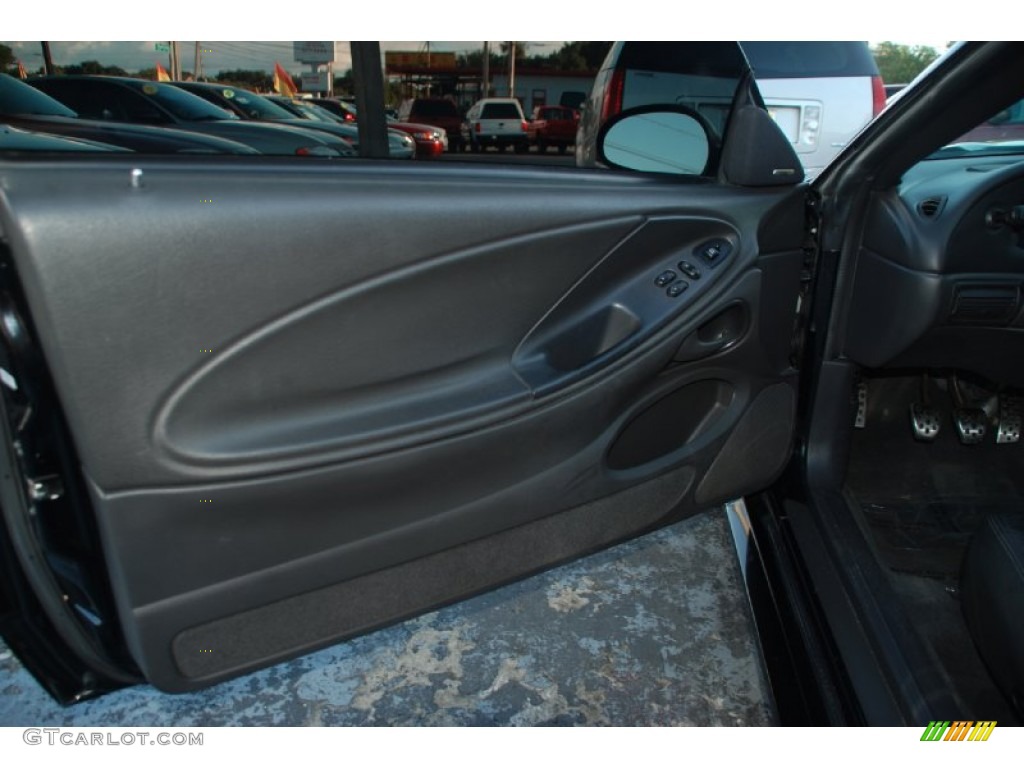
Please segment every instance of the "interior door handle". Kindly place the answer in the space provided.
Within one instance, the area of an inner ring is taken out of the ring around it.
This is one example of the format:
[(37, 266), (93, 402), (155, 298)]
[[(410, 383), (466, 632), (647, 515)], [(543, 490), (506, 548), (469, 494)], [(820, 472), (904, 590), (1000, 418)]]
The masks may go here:
[(723, 310), (688, 335), (680, 345), (673, 357), (676, 362), (690, 362), (710, 356), (731, 347), (745, 335), (750, 324), (748, 304), (736, 303)]

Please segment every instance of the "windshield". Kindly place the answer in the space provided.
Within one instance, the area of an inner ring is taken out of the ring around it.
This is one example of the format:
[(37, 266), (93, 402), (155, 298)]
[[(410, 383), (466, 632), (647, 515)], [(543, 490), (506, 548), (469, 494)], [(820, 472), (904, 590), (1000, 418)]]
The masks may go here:
[(284, 109), (289, 109), (297, 115), (303, 118), (316, 121), (323, 122), (337, 123), (342, 121), (327, 110), (315, 104), (302, 101), (291, 101)]
[(220, 96), (228, 100), (252, 119), (271, 120), (294, 119), (295, 115), (284, 108), (266, 98), (254, 93), (229, 87), (224, 87), (219, 92)]
[(332, 113), (328, 110), (318, 105), (310, 103), (304, 103), (301, 108), (307, 113), (315, 118), (326, 122), (337, 123), (345, 123), (344, 119)]
[(78, 114), (51, 97), (11, 76), (4, 74), (0, 74), (0, 114), (11, 115), (43, 115), (75, 118)]
[(235, 115), (212, 104), (201, 98), (176, 87), (164, 84), (148, 83), (132, 83), (133, 86), (158, 103), (180, 120), (189, 121), (224, 120), (238, 119)]
[(999, 111), (973, 129), (933, 154), (930, 158), (939, 158), (966, 155), (974, 156), (1016, 154), (1024, 153), (1024, 100), (1020, 100)]
[(514, 103), (491, 103), (485, 105), (481, 115), (481, 119), (521, 119), (519, 109)]

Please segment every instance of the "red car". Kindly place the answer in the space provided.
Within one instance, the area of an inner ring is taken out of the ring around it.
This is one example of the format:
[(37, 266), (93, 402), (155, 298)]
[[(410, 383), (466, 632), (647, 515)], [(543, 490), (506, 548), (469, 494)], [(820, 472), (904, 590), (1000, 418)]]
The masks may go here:
[(560, 153), (564, 153), (569, 145), (574, 145), (579, 121), (579, 113), (567, 107), (559, 106), (542, 106), (534, 108), (533, 117), (527, 128), (527, 133), (531, 144), (535, 144), (540, 152), (545, 152), (548, 146), (557, 146)]
[[(416, 159), (438, 157), (448, 149), (448, 140), (444, 129), (418, 122), (394, 121), (389, 118), (388, 123), (389, 128), (400, 130), (412, 136), (416, 144)], [(356, 105), (350, 102), (333, 98), (314, 98), (309, 101), (327, 110), (340, 119), (348, 123), (355, 124), (358, 113)]]
[(437, 157), (448, 149), (448, 138), (444, 129), (429, 125), (396, 121), (389, 118), (387, 124), (389, 129), (396, 129), (408, 134), (414, 139), (416, 146), (416, 158), (421, 159)]

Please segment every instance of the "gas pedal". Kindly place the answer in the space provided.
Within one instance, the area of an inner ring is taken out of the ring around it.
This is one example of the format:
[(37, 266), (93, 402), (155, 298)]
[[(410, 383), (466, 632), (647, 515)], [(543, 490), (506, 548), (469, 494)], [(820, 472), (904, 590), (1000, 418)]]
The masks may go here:
[(927, 406), (921, 403), (912, 403), (910, 409), (911, 422), (914, 439), (921, 441), (931, 441), (935, 439), (940, 429), (940, 418), (938, 410)]
[(866, 426), (866, 420), (868, 397), (867, 385), (865, 381), (860, 381), (857, 386), (857, 408), (855, 418), (854, 427), (858, 429), (864, 429)]
[(984, 439), (988, 425), (988, 418), (983, 410), (979, 408), (959, 408), (954, 411), (954, 417), (960, 441), (966, 445), (980, 444)]
[(996, 436), (996, 443), (1001, 444), (1016, 443), (1020, 441), (1022, 421), (1022, 401), (1020, 397), (1003, 395), (1000, 399)]

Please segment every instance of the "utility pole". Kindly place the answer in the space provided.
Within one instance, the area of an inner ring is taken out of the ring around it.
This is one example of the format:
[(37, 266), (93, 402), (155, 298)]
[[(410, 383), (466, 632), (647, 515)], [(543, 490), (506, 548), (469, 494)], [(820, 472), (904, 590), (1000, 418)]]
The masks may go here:
[(389, 146), (384, 109), (384, 84), (379, 41), (351, 41), (352, 68), (359, 113), (358, 128), (360, 158), (387, 158), (389, 154)]
[(509, 42), (509, 58), (508, 69), (509, 73), (508, 82), (508, 87), (509, 91), (508, 95), (510, 98), (514, 97), (515, 75), (516, 42)]
[(196, 40), (195, 45), (194, 64), (193, 77), (194, 81), (198, 82), (200, 73), (201, 63), (200, 42)]
[(483, 41), (483, 48), (482, 73), (482, 89), (481, 98), (488, 98), (490, 89), (490, 56), (489, 41)]
[(55, 74), (55, 71), (52, 59), (49, 42), (41, 42), (42, 52), (44, 63), (44, 73), (49, 76)]
[(171, 51), (171, 68), (172, 66), (171, 76), (172, 80), (177, 81), (181, 79), (180, 63), (178, 47), (177, 41), (170, 41)]

